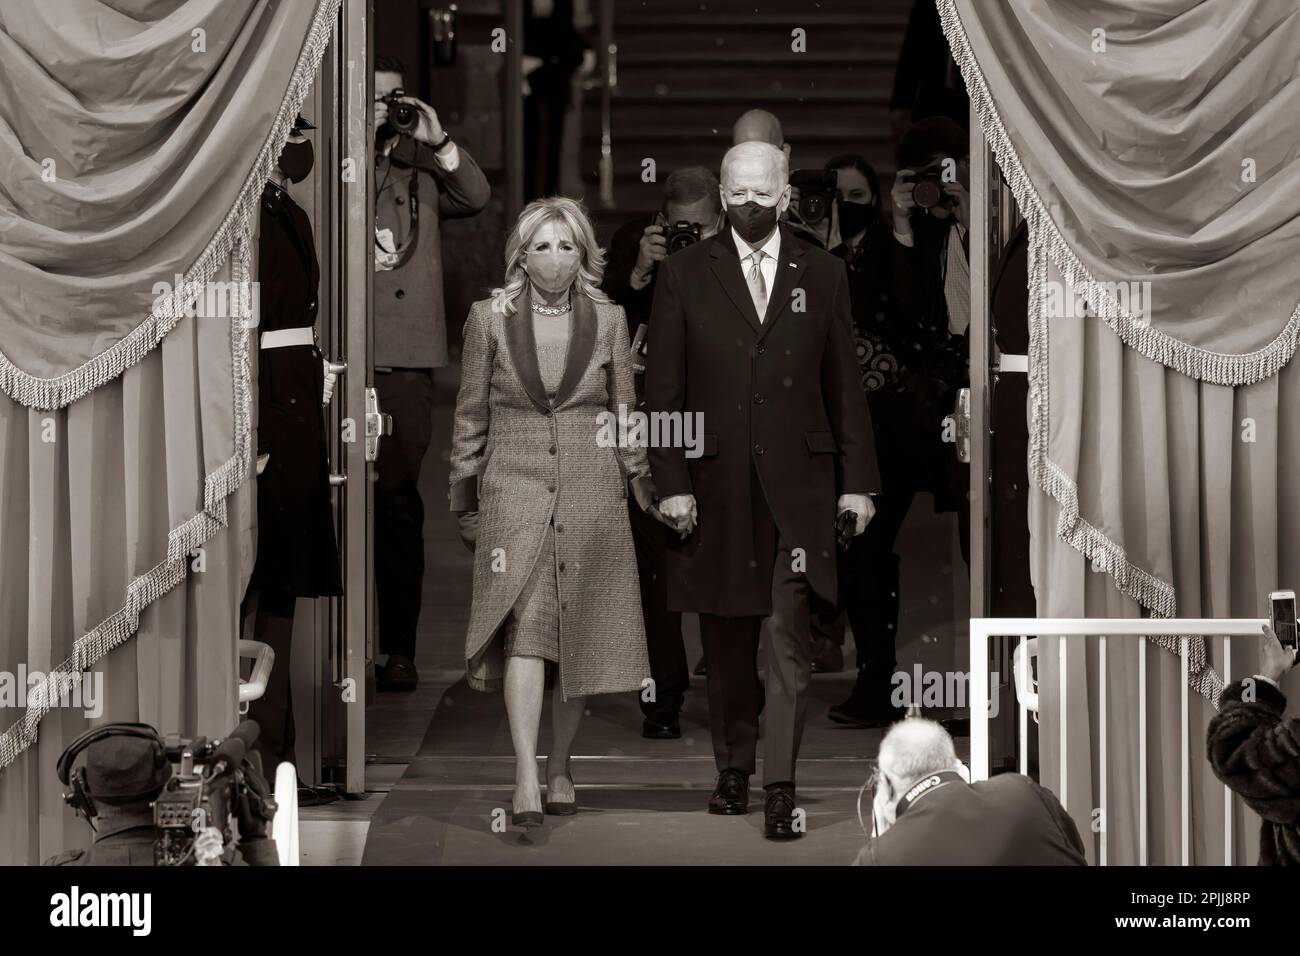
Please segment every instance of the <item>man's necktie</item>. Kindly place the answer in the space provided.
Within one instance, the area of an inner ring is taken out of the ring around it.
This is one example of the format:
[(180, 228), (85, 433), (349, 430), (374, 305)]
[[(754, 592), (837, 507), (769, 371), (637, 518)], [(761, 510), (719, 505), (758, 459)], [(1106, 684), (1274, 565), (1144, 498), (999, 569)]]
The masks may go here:
[(969, 324), (971, 308), (970, 277), (969, 266), (958, 229), (955, 224), (950, 231), (947, 244), (947, 259), (944, 288), (948, 312), (948, 331), (954, 335), (964, 335)]
[(762, 261), (765, 257), (765, 253), (761, 250), (757, 250), (747, 257), (751, 264), (747, 272), (747, 279), (751, 295), (759, 320), (763, 322), (768, 303), (768, 292), (761, 268)]

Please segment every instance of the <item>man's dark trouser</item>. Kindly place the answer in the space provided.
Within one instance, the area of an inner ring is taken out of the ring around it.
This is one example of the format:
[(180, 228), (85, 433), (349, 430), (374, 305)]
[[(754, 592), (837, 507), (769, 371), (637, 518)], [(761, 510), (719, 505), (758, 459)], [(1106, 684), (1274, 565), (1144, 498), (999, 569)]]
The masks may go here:
[[(772, 587), (772, 614), (768, 622), (764, 785), (795, 781), (795, 768), (801, 739), (811, 676), (810, 586), (803, 572), (794, 572), (790, 545), (778, 536)], [(728, 617), (700, 614), (700, 628), (706, 664), (711, 726), (717, 770), (734, 769), (750, 775), (755, 772), (759, 713), (759, 687), (754, 678), (753, 665), (764, 617)]]
[(381, 411), (392, 416), (393, 434), (381, 438), (375, 489), (375, 534), (373, 538), (380, 652), (415, 659), (416, 625), (420, 613), (424, 567), (424, 507), (418, 487), (421, 466), (431, 440), (434, 395), (431, 369), (395, 369), (391, 371), (376, 370), (374, 379)]
[(682, 614), (667, 610), (667, 582), (666, 559), (669, 528), (644, 512), (634, 499), (629, 496), (629, 517), (637, 561), (641, 600), (651, 676), (654, 682), (655, 700), (648, 701), (643, 691), (639, 697), (641, 709), (648, 718), (668, 710), (679, 712), (689, 684), (690, 676), (681, 629)]

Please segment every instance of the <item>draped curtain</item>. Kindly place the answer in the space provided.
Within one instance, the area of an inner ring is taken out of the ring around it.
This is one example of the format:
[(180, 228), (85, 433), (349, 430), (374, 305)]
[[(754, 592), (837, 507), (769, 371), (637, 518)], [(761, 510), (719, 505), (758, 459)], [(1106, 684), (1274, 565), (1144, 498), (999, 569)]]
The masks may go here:
[(340, 0), (0, 0), (0, 727), (0, 864), (33, 862), (85, 840), (86, 829), (62, 807), (54, 763), (69, 739), (96, 722), (140, 719), (167, 733), (219, 735), (236, 721), (238, 608), (253, 563), (252, 400), (249, 347), (256, 323), (256, 292), (250, 270), (257, 203), (332, 33)]
[[(1300, 7), (1295, 0), (1082, 0), (1078, 2), (937, 0), (946, 35), (969, 88), (974, 111), (1029, 224), (1031, 571), (1041, 617), (1264, 617), (1268, 590), (1295, 586), (1299, 569), (1300, 374), (1292, 361), (1300, 328)], [(1227, 669), (1224, 638), (1153, 640), (1146, 650), (1147, 759), (1138, 751), (1139, 645), (1112, 639), (1103, 664), (1096, 640), (1067, 642), (1062, 706), (1057, 639), (1043, 639), (1040, 656), (1042, 782), (1059, 786), (1061, 720), (1067, 728), (1068, 790), (1062, 794), (1097, 856), (1104, 824), (1109, 863), (1137, 863), (1143, 822), (1153, 863), (1181, 863), (1181, 652), (1188, 655), (1191, 862), (1223, 863), (1227, 838), (1238, 863), (1257, 855), (1258, 820), (1240, 809), (1225, 823), (1224, 792), (1205, 764), (1205, 730), (1222, 682), (1254, 672), (1257, 641), (1234, 638)], [(1100, 761), (1103, 668), (1108, 774), (1103, 795)], [(1147, 817), (1140, 820), (1138, 782), (1146, 775)]]

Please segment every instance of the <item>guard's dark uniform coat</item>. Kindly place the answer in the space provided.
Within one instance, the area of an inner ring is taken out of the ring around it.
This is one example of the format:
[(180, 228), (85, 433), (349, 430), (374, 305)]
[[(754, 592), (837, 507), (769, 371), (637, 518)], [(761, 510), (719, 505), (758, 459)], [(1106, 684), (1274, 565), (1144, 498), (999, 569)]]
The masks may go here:
[[(328, 457), (321, 400), (324, 377), (321, 352), (313, 345), (298, 345), (259, 351), (258, 455), (271, 455), (258, 481), (258, 555), (251, 584), (300, 596), (341, 594), (341, 578), (328, 481)], [(284, 192), (269, 183), (262, 194), (259, 248), (260, 313), (257, 333), (299, 327), (312, 328), (317, 320), (319, 271), (310, 222), (305, 212)]]
[(651, 316), (646, 379), (646, 411), (703, 413), (702, 456), (688, 460), (684, 448), (650, 448), (651, 469), (659, 496), (694, 493), (700, 515), (697, 529), (683, 542), (675, 543), (669, 553), (669, 608), (732, 617), (770, 615), (777, 528), (786, 542), (805, 551), (807, 580), (817, 593), (832, 603), (836, 597), (835, 508), (839, 493), (871, 494), (880, 490), (870, 419), (854, 352), (847, 278), (842, 261), (795, 238), (783, 224), (776, 276), (764, 322), (757, 317), (730, 228), (661, 262)]

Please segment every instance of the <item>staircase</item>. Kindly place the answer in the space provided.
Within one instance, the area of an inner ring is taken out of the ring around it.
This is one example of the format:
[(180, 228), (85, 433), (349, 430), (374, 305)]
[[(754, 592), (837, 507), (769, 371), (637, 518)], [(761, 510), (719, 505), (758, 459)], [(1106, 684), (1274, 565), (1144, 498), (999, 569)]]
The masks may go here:
[[(878, 168), (883, 184), (890, 183), (894, 167), (887, 106), (912, 0), (613, 0), (613, 34), (617, 49), (617, 85), (612, 98), (613, 207), (604, 209), (599, 198), (601, 118), (599, 90), (584, 94), (581, 155), (587, 203), (593, 212), (603, 242), (621, 222), (659, 207), (663, 181), (674, 168), (698, 164), (716, 168), (731, 142), (731, 128), (738, 115), (751, 108), (765, 108), (781, 119), (794, 168), (819, 168), (836, 153), (860, 152)], [(642, 182), (643, 160), (655, 159), (656, 182)], [(805, 53), (792, 51), (795, 29), (804, 30)]]

